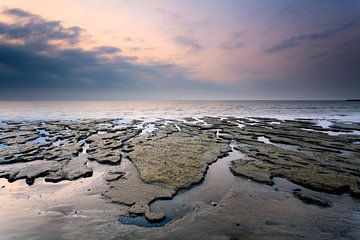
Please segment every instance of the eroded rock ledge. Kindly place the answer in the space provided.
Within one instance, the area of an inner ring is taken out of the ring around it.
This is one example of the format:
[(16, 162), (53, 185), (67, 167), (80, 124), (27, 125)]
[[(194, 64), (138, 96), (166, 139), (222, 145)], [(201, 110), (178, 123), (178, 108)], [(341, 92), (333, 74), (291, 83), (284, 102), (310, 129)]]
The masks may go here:
[[(309, 131), (319, 128), (310, 122), (298, 121), (286, 121), (279, 124), (270, 124), (265, 121), (260, 121), (259, 124), (247, 126), (239, 130), (233, 127), (227, 127), (224, 131), (232, 135), (238, 143), (236, 149), (246, 154), (246, 157), (233, 161), (231, 167), (234, 174), (243, 176), (256, 181), (272, 185), (272, 178), (276, 176), (283, 177), (293, 182), (318, 191), (338, 194), (345, 193), (349, 193), (359, 198), (360, 190), (360, 145), (354, 143), (359, 140), (359, 136), (353, 135), (345, 135), (331, 136), (326, 133), (327, 128), (320, 131)], [(359, 125), (354, 124), (354, 131)], [(332, 128), (327, 131), (334, 130)]]
[[(22, 122), (10, 121), (0, 125), (0, 177), (6, 178), (10, 181), (25, 179), (28, 184), (33, 184), (36, 178), (44, 177), (46, 181), (55, 182), (92, 176), (94, 169), (88, 165), (89, 161), (93, 161), (104, 166), (104, 178), (107, 183), (101, 195), (107, 200), (128, 206), (130, 214), (144, 215), (148, 220), (159, 220), (165, 216), (161, 213), (150, 212), (149, 204), (159, 198), (172, 198), (179, 189), (187, 188), (202, 181), (209, 165), (230, 151), (230, 141), (234, 141), (236, 145), (235, 149), (243, 153), (245, 157), (233, 161), (230, 167), (234, 174), (262, 183), (273, 185), (272, 178), (276, 176), (284, 177), (293, 182), (315, 190), (337, 194), (350, 193), (357, 198), (360, 193), (360, 136), (350, 133), (360, 128), (359, 123), (335, 123), (328, 128), (323, 128), (317, 125), (311, 120), (299, 120), (283, 121), (267, 118), (223, 118), (205, 117), (199, 120), (192, 118), (186, 118), (182, 120), (159, 120), (150, 124), (137, 120), (126, 123), (120, 119), (109, 119), (62, 121), (26, 121)], [(129, 164), (120, 165), (124, 156), (130, 160)], [(327, 133), (340, 133), (332, 136)]]

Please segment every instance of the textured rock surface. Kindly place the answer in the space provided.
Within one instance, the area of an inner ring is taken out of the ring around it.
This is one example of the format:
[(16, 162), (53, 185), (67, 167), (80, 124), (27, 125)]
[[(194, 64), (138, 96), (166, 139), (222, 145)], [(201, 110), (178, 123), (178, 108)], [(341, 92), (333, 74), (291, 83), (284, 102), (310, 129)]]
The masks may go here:
[[(239, 129), (228, 127), (224, 130), (233, 135), (238, 143), (237, 149), (245, 154), (244, 158), (236, 160), (232, 163), (231, 169), (234, 174), (243, 176), (256, 181), (265, 183), (272, 184), (272, 177), (277, 176), (281, 176), (301, 185), (320, 191), (335, 193), (341, 193), (348, 192), (355, 196), (359, 196), (360, 191), (359, 187), (360, 177), (360, 145), (352, 143), (360, 136), (348, 135), (331, 136), (323, 132), (316, 132), (303, 130), (304, 127), (311, 129), (314, 128), (312, 122), (292, 121), (286, 121), (280, 124), (269, 124), (265, 121)], [(269, 143), (259, 142), (261, 137), (269, 139)]]
[(133, 138), (127, 150), (129, 153), (129, 157), (135, 166), (128, 166), (128, 168), (132, 168), (136, 167), (135, 171), (128, 170), (127, 172), (139, 172), (139, 175), (125, 176), (126, 180), (119, 182), (109, 182), (110, 188), (103, 194), (112, 201), (130, 206), (129, 214), (143, 215), (150, 221), (158, 221), (164, 218), (164, 214), (150, 211), (149, 204), (155, 200), (161, 198), (171, 198), (179, 188), (186, 188), (202, 180), (210, 163), (214, 162), (217, 158), (227, 153), (230, 149), (228, 141), (216, 138), (216, 131), (202, 131), (199, 125), (188, 125), (177, 122), (169, 122), (165, 125), (163, 121), (155, 122), (157, 129), (150, 133), (143, 134)]
[[(349, 193), (358, 198), (360, 191), (360, 145), (355, 143), (360, 141), (359, 135), (347, 135), (329, 136), (329, 132), (350, 132), (359, 128), (357, 123), (335, 123), (327, 128), (323, 128), (308, 120), (281, 121), (269, 118), (224, 118), (206, 117), (201, 119), (188, 118), (184, 121), (178, 120), (160, 120), (150, 123), (135, 120), (125, 124), (117, 119), (62, 121), (5, 122), (0, 127), (0, 176), (12, 182), (24, 178), (29, 185), (33, 184), (36, 178), (42, 178), (50, 182), (58, 182), (64, 180), (73, 180), (98, 174), (105, 183), (99, 192), (107, 201), (119, 204), (126, 209), (126, 214), (144, 215), (150, 221), (158, 221), (164, 218), (164, 213), (151, 211), (149, 204), (158, 199), (170, 199), (181, 189), (185, 189), (202, 181), (210, 164), (230, 151), (230, 142), (233, 141), (236, 149), (244, 156), (230, 163), (233, 174), (251, 179), (257, 182), (273, 185), (273, 177), (283, 177), (294, 183), (322, 192), (335, 193)], [(294, 193), (296, 197), (303, 201), (317, 202), (321, 206), (321, 200), (302, 193)], [(95, 171), (92, 166), (96, 166), (99, 170)]]
[[(113, 142), (116, 144), (120, 137), (124, 135), (133, 134), (134, 131), (123, 131), (123, 129), (114, 130), (115, 120), (99, 119), (101, 120), (63, 121), (48, 121), (44, 122), (40, 121), (26, 122), (8, 122), (0, 126), (1, 137), (0, 143), (7, 145), (0, 148), (0, 165), (5, 166), (0, 168), (0, 176), (6, 178), (10, 181), (14, 181), (18, 179), (26, 179), (27, 183), (32, 184), (37, 177), (45, 177), (45, 181), (58, 182), (64, 180), (72, 180), (84, 177), (91, 177), (93, 172), (91, 168), (87, 167), (88, 154), (84, 144), (85, 139), (91, 140), (97, 136), (100, 136), (99, 131), (114, 132), (105, 135), (117, 135)], [(117, 157), (116, 162), (120, 161), (120, 153), (113, 153), (114, 147), (106, 145), (101, 151), (106, 153), (100, 156), (112, 155)], [(109, 159), (99, 158), (99, 161), (109, 161)], [(115, 133), (119, 131), (126, 134)]]
[(216, 139), (215, 132), (206, 132), (204, 133), (195, 131), (190, 133), (183, 132), (174, 132), (168, 136), (161, 130), (153, 134), (155, 135), (146, 139), (137, 140), (133, 143), (135, 147), (133, 151), (129, 153), (129, 156), (139, 171), (141, 179), (147, 183), (163, 183), (175, 189), (188, 187), (192, 184), (199, 182), (203, 177), (208, 165), (230, 150), (228, 142)]
[(88, 151), (90, 160), (94, 160), (100, 163), (115, 164), (119, 164), (121, 160), (121, 154), (120, 149), (123, 145), (124, 142), (140, 133), (141, 130), (133, 128), (134, 127), (130, 127), (114, 133), (97, 134), (90, 137), (86, 140), (89, 144), (89, 148)]

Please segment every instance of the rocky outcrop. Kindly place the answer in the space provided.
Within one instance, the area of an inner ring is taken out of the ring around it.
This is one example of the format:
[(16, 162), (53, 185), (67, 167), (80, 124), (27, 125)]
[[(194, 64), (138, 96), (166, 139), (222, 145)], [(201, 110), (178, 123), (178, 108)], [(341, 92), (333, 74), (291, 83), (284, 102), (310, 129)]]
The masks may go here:
[[(275, 176), (283, 177), (293, 182), (315, 190), (320, 191), (338, 194), (348, 192), (354, 196), (359, 196), (360, 190), (359, 186), (360, 178), (360, 150), (359, 145), (353, 144), (354, 136), (349, 135), (333, 136), (323, 133), (309, 131), (302, 129), (306, 125), (308, 129), (313, 123), (297, 121), (288, 121), (281, 124), (272, 125), (265, 122), (260, 122), (256, 125), (246, 126), (240, 129), (227, 127), (224, 131), (232, 134), (239, 144), (236, 148), (247, 156), (234, 161), (231, 166), (232, 172), (236, 175), (240, 175), (258, 182), (269, 184), (273, 184), (271, 179)], [(260, 142), (258, 138), (264, 136), (270, 140), (269, 143)]]
[[(354, 143), (360, 141), (359, 135), (349, 135), (329, 136), (328, 131), (351, 131), (359, 129), (357, 124), (334, 123), (328, 128), (322, 128), (310, 120), (301, 120), (281, 121), (270, 118), (240, 118), (230, 117), (226, 118), (206, 117), (199, 120), (190, 118), (185, 121), (165, 119), (146, 124), (141, 121), (135, 121), (120, 125), (117, 119), (80, 120), (74, 121), (54, 121), (10, 122), (0, 125), (0, 163), (0, 177), (6, 178), (10, 181), (25, 179), (29, 185), (33, 184), (36, 178), (43, 177), (50, 182), (58, 182), (64, 180), (73, 180), (92, 176), (93, 172), (91, 165), (101, 166), (102, 180), (106, 182), (102, 195), (106, 200), (126, 206), (128, 214), (145, 216), (149, 221), (160, 221), (165, 217), (163, 213), (152, 212), (149, 206), (156, 199), (170, 199), (181, 189), (186, 189), (202, 181), (210, 164), (230, 152), (230, 141), (234, 143), (236, 150), (242, 152), (242, 157), (232, 162), (230, 167), (233, 174), (272, 186), (274, 177), (282, 177), (300, 185), (319, 191), (337, 194), (348, 193), (358, 198), (360, 192), (360, 145)], [(302, 192), (293, 192), (294, 196), (304, 202), (327, 207), (326, 201)], [(143, 132), (142, 128), (151, 124), (151, 129)], [(32, 141), (40, 137), (45, 137), (40, 141)]]

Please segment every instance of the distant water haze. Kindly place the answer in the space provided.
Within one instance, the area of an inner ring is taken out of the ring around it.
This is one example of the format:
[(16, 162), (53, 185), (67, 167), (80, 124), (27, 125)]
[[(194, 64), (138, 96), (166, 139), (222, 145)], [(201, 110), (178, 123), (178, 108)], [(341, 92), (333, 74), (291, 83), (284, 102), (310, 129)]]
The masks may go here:
[(262, 117), (269, 117), (281, 119), (309, 118), (314, 119), (322, 119), (360, 122), (360, 102), (338, 101), (79, 101), (57, 102), (16, 102), (2, 101), (0, 104), (0, 120), (46, 120), (53, 119), (57, 120), (72, 119), (102, 118), (145, 119), (151, 120), (161, 118), (169, 118), (174, 119), (188, 117), (193, 117), (200, 118), (206, 116)]

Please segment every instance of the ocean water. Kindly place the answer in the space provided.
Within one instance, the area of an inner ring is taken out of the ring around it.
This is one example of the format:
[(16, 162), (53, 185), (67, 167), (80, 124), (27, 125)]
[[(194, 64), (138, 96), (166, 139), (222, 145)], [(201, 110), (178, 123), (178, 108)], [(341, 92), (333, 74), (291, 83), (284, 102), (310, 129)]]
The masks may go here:
[(360, 102), (342, 101), (104, 101), (52, 102), (10, 102), (2, 101), (0, 104), (0, 120), (53, 120), (76, 119), (98, 118), (151, 119), (164, 118), (175, 119), (187, 117), (219, 116), (220, 117), (232, 116), (237, 117), (270, 117), (280, 119), (287, 119), (306, 118), (322, 120), (331, 120), (360, 122)]

